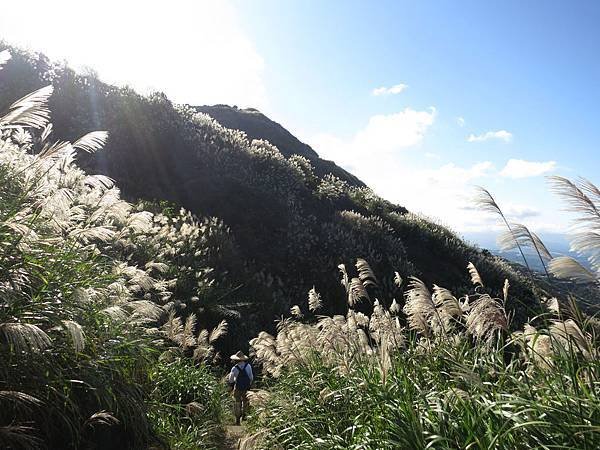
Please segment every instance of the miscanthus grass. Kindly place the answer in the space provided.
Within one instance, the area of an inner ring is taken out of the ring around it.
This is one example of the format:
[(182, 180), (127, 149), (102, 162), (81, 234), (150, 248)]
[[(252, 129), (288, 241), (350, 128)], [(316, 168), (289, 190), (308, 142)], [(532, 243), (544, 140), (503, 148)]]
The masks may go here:
[[(211, 288), (210, 269), (203, 264), (209, 234), (220, 229), (219, 223), (204, 223), (185, 211), (168, 215), (150, 213), (123, 200), (110, 178), (83, 173), (74, 163), (79, 153), (99, 151), (109, 137), (106, 132), (93, 132), (73, 142), (53, 141), (48, 100), (54, 90), (49, 85), (14, 102), (5, 112), (0, 112), (0, 448), (144, 448), (185, 426), (197, 439), (188, 448), (206, 447), (200, 439), (213, 440), (215, 423), (221, 415), (211, 393), (217, 379), (210, 374), (180, 367), (175, 361), (185, 354), (191, 356), (192, 366), (215, 358), (214, 343), (228, 330), (226, 321), (208, 329), (198, 325), (196, 313), (186, 311), (184, 302), (192, 296), (201, 296)], [(173, 412), (166, 421), (159, 406), (168, 403)], [(0, 67), (10, 62), (10, 54), (1, 52)], [(214, 401), (199, 403), (201, 396)]]
[(596, 340), (589, 322), (574, 306), (562, 307), (556, 299), (547, 300), (545, 311), (530, 320), (522, 330), (511, 332), (510, 315), (505, 306), (511, 295), (508, 283), (497, 289), (498, 297), (487, 287), (474, 265), (468, 267), (476, 292), (458, 299), (448, 290), (435, 285), (430, 288), (417, 278), (410, 279), (405, 287), (402, 313), (396, 299), (384, 306), (382, 301), (370, 298), (367, 285), (378, 281), (367, 269), (365, 261), (358, 261), (355, 279), (342, 267), (342, 284), (347, 291), (349, 308), (345, 316), (326, 317), (308, 314), (280, 321), (277, 336), (262, 333), (251, 342), (258, 360), (268, 374), (268, 389), (250, 398), (255, 404), (252, 426), (256, 434), (247, 439), (260, 448), (336, 449), (429, 448), (511, 449), (518, 448), (567, 448), (592, 449), (600, 447), (600, 365)]

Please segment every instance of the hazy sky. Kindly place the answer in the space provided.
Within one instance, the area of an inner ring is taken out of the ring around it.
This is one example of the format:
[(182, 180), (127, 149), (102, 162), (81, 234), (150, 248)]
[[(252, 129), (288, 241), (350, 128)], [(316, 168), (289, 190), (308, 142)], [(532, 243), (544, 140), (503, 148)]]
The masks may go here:
[(196, 104), (226, 103), (257, 107), (315, 148), (323, 157), (334, 160), (360, 177), (384, 197), (435, 218), (461, 232), (490, 229), (492, 222), (488, 216), (472, 210), (469, 198), (476, 183), (490, 188), (510, 217), (540, 231), (563, 231), (568, 219), (544, 181), (544, 175), (584, 176), (597, 183), (600, 95), (600, 1), (399, 1), (379, 2), (269, 0), (204, 2), (195, 0), (83, 2), (85, 1), (17, 1), (1, 8), (0, 37), (48, 53), (52, 58), (66, 59), (78, 66), (92, 66), (105, 81), (164, 91), (175, 101)]

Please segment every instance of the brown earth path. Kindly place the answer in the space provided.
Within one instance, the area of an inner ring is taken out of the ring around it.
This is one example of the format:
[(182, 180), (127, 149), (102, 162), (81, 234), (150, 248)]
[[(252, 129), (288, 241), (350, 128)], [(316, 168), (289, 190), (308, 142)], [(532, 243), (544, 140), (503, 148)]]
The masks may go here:
[(225, 450), (235, 450), (239, 449), (239, 445), (240, 441), (246, 434), (243, 426), (233, 425), (225, 425), (225, 438), (222, 449)]

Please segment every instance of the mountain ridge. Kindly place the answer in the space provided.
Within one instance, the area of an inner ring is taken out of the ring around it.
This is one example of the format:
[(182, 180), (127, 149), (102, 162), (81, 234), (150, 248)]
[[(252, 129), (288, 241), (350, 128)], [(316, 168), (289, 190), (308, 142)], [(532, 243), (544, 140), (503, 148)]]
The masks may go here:
[(214, 105), (192, 106), (195, 110), (209, 115), (225, 127), (244, 131), (250, 139), (263, 139), (268, 141), (279, 149), (284, 156), (289, 157), (295, 154), (308, 158), (315, 168), (315, 175), (322, 176), (330, 173), (354, 186), (365, 187), (365, 183), (352, 174), (340, 167), (333, 161), (322, 159), (312, 147), (300, 140), (277, 122), (271, 119), (255, 108), (247, 108), (243, 109), (223, 104)]

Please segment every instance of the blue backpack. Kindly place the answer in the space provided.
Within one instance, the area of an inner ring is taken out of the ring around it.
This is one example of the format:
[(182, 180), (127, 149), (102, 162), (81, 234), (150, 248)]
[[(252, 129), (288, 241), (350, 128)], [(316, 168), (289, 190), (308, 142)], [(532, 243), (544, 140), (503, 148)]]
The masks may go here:
[(243, 391), (249, 391), (251, 382), (246, 370), (248, 363), (246, 363), (243, 368), (238, 368), (238, 374), (235, 381), (235, 386), (236, 390)]

